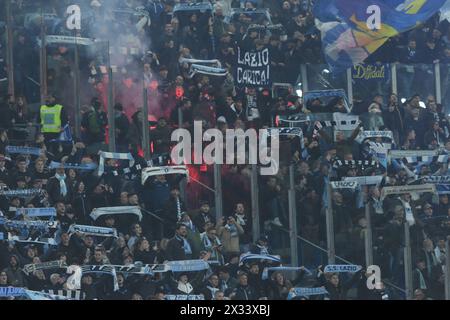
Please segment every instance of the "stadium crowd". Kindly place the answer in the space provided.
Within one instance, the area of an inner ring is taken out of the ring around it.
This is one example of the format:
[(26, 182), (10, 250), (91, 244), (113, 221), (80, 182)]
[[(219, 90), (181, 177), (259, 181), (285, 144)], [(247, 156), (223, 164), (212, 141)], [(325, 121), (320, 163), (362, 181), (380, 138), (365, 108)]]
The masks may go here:
[[(168, 295), (202, 295), (207, 300), (286, 299), (293, 287), (324, 287), (329, 292), (309, 299), (402, 299), (405, 293), (394, 288), (404, 288), (404, 222), (410, 225), (414, 299), (444, 299), (445, 242), (450, 228), (450, 202), (447, 194), (411, 194), (382, 196), (382, 187), (407, 185), (428, 175), (447, 176), (449, 166), (439, 163), (362, 166), (357, 161), (373, 159), (357, 138), (361, 131), (392, 131), (392, 148), (405, 151), (434, 150), (444, 155), (450, 153), (450, 126), (446, 112), (449, 106), (438, 104), (433, 90), (423, 79), (428, 70), (420, 65), (450, 62), (450, 24), (436, 17), (412, 31), (389, 40), (367, 63), (400, 63), (399, 79), (402, 95), (374, 93), (361, 97), (355, 92), (352, 114), (359, 116), (358, 126), (349, 132), (317, 127), (313, 121), (302, 122), (303, 142), (296, 136), (282, 137), (280, 171), (276, 176), (258, 177), (261, 238), (254, 242), (252, 223), (250, 189), (251, 166), (247, 165), (222, 165), (224, 219), (216, 220), (213, 193), (199, 184), (213, 187), (211, 166), (188, 166), (191, 179), (187, 184), (182, 176), (158, 174), (142, 182), (140, 171), (121, 174), (115, 172), (127, 167), (126, 159), (106, 159), (103, 166), (99, 151), (108, 151), (107, 76), (103, 69), (107, 62), (101, 49), (81, 53), (81, 135), (62, 142), (58, 138), (67, 125), (74, 126), (73, 82), (74, 62), (70, 45), (48, 44), (48, 91), (44, 107), (33, 108), (26, 101), (39, 101), (39, 89), (29, 78), (39, 78), (38, 40), (42, 11), (63, 18), (70, 1), (13, 1), (15, 96), (5, 94), (0, 104), (0, 207), (2, 214), (0, 228), (0, 287), (21, 287), (36, 291), (57, 292), (70, 289), (69, 275), (64, 268), (38, 268), (24, 273), (24, 265), (39, 266), (46, 262), (61, 261), (66, 265), (95, 266), (166, 265), (170, 262), (199, 259), (209, 262), (208, 270), (143, 274), (120, 272), (108, 274), (83, 272), (80, 290), (85, 299), (118, 299), (151, 300), (164, 299)], [(344, 113), (344, 98), (303, 100), (295, 91), (302, 64), (324, 65), (320, 35), (315, 29), (311, 1), (235, 0), (203, 1), (212, 4), (213, 12), (189, 10), (173, 13), (176, 3), (192, 1), (157, 0), (101, 1), (79, 1), (86, 15), (80, 36), (111, 40), (111, 62), (118, 68), (114, 75), (114, 117), (117, 152), (131, 154), (135, 162), (145, 167), (142, 151), (142, 80), (149, 89), (148, 101), (151, 115), (150, 139), (155, 167), (168, 165), (163, 158), (172, 150), (171, 133), (179, 126), (192, 131), (194, 121), (203, 121), (204, 128), (271, 128), (277, 118), (300, 114), (312, 117), (317, 113)], [(332, 194), (336, 255), (364, 268), (353, 274), (324, 273), (326, 254), (300, 241), (302, 267), (293, 273), (280, 270), (266, 274), (265, 268), (280, 265), (265, 259), (243, 260), (241, 254), (280, 255), (286, 263), (291, 258), (281, 249), (289, 246), (288, 188), (290, 164), (294, 166), (298, 230), (301, 237), (322, 248), (326, 248), (327, 183), (344, 177), (381, 176), (381, 183), (356, 190), (334, 190)], [(270, 48), (272, 82), (291, 84), (288, 91), (254, 87), (239, 88), (234, 78), (238, 47), (248, 50)], [(374, 263), (381, 267), (384, 285), (370, 291), (366, 285), (364, 243), (367, 227), (364, 209), (369, 204), (373, 233)], [(23, 236), (22, 232), (35, 232), (22, 208), (56, 208), (57, 228), (43, 231), (55, 244), (42, 237)], [(202, 74), (190, 75), (190, 64), (184, 59), (219, 60), (228, 75)], [(74, 225), (115, 228), (118, 237), (106, 237), (75, 230)], [(124, 212), (92, 216), (96, 208), (140, 207), (141, 216)], [(55, 19), (45, 25), (49, 34), (63, 34), (64, 19)], [(49, 130), (45, 114), (58, 109), (57, 131)], [(139, 14), (117, 18), (112, 9), (138, 10)], [(4, 59), (0, 58), (0, 87), (6, 77)], [(448, 75), (444, 74), (443, 101), (447, 101)], [(137, 48), (136, 52), (124, 54), (119, 47)], [(40, 154), (31, 154), (26, 147), (41, 149)], [(268, 9), (268, 16), (252, 9)], [(235, 8), (246, 8), (241, 12), (231, 15)], [(5, 57), (5, 42), (0, 53)], [(269, 31), (267, 25), (278, 25)]]

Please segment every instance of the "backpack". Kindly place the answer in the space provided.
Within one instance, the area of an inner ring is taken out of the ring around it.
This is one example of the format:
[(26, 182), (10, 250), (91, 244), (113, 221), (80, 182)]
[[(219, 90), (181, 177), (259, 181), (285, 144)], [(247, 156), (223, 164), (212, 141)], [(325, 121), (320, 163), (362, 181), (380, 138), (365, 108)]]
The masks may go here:
[(95, 111), (88, 113), (88, 124), (89, 132), (94, 135), (100, 134), (101, 130), (96, 112)]

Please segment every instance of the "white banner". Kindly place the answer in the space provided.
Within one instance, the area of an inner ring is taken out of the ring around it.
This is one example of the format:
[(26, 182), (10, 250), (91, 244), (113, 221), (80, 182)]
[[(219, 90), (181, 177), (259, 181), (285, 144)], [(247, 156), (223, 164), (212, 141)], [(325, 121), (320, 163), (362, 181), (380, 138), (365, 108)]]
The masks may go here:
[(70, 44), (88, 46), (92, 45), (96, 42), (93, 39), (87, 38), (68, 36), (60, 36), (52, 35), (50, 36), (46, 36), (46, 44)]
[(187, 176), (185, 177), (189, 178), (189, 172), (186, 166), (168, 166), (164, 167), (149, 167), (142, 170), (142, 185), (144, 185), (148, 178), (152, 176), (161, 175), (181, 174)]
[(438, 151), (436, 150), (390, 150), (389, 153), (389, 157), (392, 159), (399, 159), (409, 157), (433, 157), (438, 155)]
[(348, 182), (355, 182), (359, 185), (380, 185), (383, 180), (384, 176), (361, 176), (357, 177), (345, 177), (344, 176), (343, 181)]
[(436, 193), (436, 189), (435, 185), (431, 184), (423, 184), (421, 185), (400, 186), (388, 187), (384, 187), (382, 190), (381, 194), (382, 198), (383, 198), (389, 195), (399, 194), (416, 193)]

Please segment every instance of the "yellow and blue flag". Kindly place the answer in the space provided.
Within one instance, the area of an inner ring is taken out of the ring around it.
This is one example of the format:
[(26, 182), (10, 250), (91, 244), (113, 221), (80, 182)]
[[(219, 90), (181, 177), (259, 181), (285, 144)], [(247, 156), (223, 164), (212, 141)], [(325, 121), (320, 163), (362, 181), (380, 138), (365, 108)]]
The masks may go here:
[(318, 0), (315, 5), (314, 10), (317, 28), (321, 31), (324, 51), (327, 61), (334, 71), (341, 71), (362, 62), (377, 50), (390, 38), (412, 29), (425, 22), (439, 11), (444, 5), (447, 0)]

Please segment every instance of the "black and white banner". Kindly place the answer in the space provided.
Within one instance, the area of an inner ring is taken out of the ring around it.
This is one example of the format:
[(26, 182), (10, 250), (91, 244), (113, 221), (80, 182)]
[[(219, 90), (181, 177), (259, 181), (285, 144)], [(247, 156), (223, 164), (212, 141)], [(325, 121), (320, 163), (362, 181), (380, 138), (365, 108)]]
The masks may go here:
[(24, 273), (28, 275), (38, 270), (58, 269), (67, 267), (66, 261), (58, 260), (57, 261), (43, 262), (44, 263), (34, 264), (28, 264), (23, 267), (23, 269)]
[(353, 190), (357, 188), (358, 187), (358, 183), (354, 181), (335, 181), (330, 183), (332, 184), (331, 185), (332, 189), (351, 189)]
[(355, 140), (356, 142), (361, 143), (368, 139), (377, 139), (375, 138), (389, 139), (392, 143), (393, 137), (393, 133), (390, 131), (361, 131)]
[(344, 166), (358, 167), (362, 169), (367, 168), (376, 168), (380, 167), (378, 161), (366, 160), (336, 160), (333, 164), (333, 168), (336, 169), (340, 168)]
[(64, 297), (69, 300), (84, 300), (86, 295), (85, 294), (85, 293), (79, 290), (54, 290), (50, 289), (52, 290), (45, 290), (42, 292), (49, 294), (53, 296)]
[(167, 175), (178, 174), (185, 175), (189, 180), (189, 171), (186, 166), (166, 166), (162, 167), (149, 167), (142, 170), (142, 185), (144, 185), (148, 178), (153, 176), (162, 175)]
[(271, 63), (270, 52), (268, 48), (266, 48), (260, 51), (253, 50), (251, 51), (247, 51), (239, 47), (238, 46), (237, 62), (237, 66), (235, 79), (238, 87), (271, 87)]
[(286, 116), (282, 115), (278, 116), (278, 122), (295, 123), (302, 123), (311, 121), (311, 117), (309, 115), (302, 113), (298, 114), (290, 115)]
[(299, 137), (299, 138), (303, 139), (303, 132), (301, 128), (268, 128), (267, 131), (267, 135), (270, 137), (274, 135), (285, 136), (290, 136), (294, 135)]

